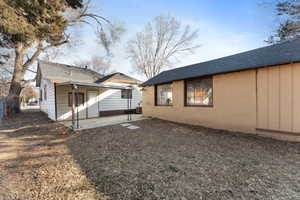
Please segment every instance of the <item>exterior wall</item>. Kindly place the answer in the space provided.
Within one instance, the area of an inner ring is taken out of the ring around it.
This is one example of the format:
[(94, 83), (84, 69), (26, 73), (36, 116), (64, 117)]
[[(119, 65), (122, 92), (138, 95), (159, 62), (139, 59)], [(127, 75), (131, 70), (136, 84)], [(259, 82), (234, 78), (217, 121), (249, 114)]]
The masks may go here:
[[(41, 111), (42, 111), (46, 113), (50, 119), (55, 120), (55, 95), (54, 84), (49, 81), (50, 80), (42, 79), (41, 81), (41, 85), (40, 89), (42, 90), (42, 102), (41, 100), (40, 105)], [(45, 85), (47, 88), (47, 98), (45, 101), (44, 96), (44, 92)]]
[(246, 71), (217, 75), (213, 76), (213, 107), (184, 107), (184, 80), (173, 82), (173, 106), (155, 106), (154, 93), (154, 86), (145, 87), (143, 93), (143, 115), (148, 116), (155, 117), (167, 120), (196, 125), (200, 125), (212, 128), (222, 129), (252, 133), (256, 132), (256, 70), (250, 70)]
[[(88, 107), (87, 102), (88, 98), (87, 95), (87, 91), (91, 90), (95, 90), (100, 91), (96, 101), (98, 102), (98, 112), (103, 111), (124, 110), (128, 110), (127, 103), (127, 99), (121, 99), (121, 91), (118, 89), (107, 89), (99, 88), (101, 89), (90, 87), (79, 87), (77, 91), (84, 93), (85, 104), (78, 107), (79, 111), (79, 119), (87, 119), (87, 111)], [(68, 93), (72, 91), (70, 86), (57, 86), (56, 90), (57, 100), (57, 120), (72, 120), (72, 107), (68, 107)], [(135, 109), (141, 101), (141, 95), (138, 87), (134, 86), (133, 93), (132, 91), (133, 96), (132, 103), (132, 109)], [(78, 109), (76, 108), (75, 112)]]
[[(69, 86), (56, 86), (56, 90), (57, 110), (57, 120), (71, 120), (72, 118), (72, 106), (71, 108), (68, 104), (68, 93), (71, 92), (72, 92), (72, 88)], [(86, 108), (86, 102), (84, 105), (78, 106), (78, 109), (79, 113), (78, 112), (79, 119), (85, 119), (87, 115)], [(85, 102), (87, 99), (87, 88), (85, 87), (79, 87), (77, 91), (76, 92), (84, 93)], [(77, 106), (75, 109), (75, 113), (77, 110)], [(92, 87), (91, 90), (93, 90), (93, 89)], [(98, 90), (96, 89), (94, 89), (94, 90)], [(77, 112), (76, 115), (77, 117)]]
[[(120, 110), (127, 110), (128, 108), (128, 100), (126, 99), (122, 99), (121, 96), (121, 90), (115, 89), (116, 90), (110, 89), (108, 90), (101, 91), (103, 92), (106, 91), (108, 95), (104, 97), (106, 98), (101, 99), (100, 106), (100, 111)], [(137, 86), (133, 86), (132, 95), (132, 102), (131, 108), (134, 109), (138, 106), (141, 101), (141, 94), (140, 90)]]
[(300, 133), (300, 78), (300, 64), (298, 63), (296, 64), (284, 65), (276, 67), (258, 69), (258, 128), (262, 129), (283, 131), (284, 132), (296, 132)]
[(173, 106), (155, 106), (154, 93), (154, 86), (145, 87), (143, 93), (143, 115), (184, 123), (205, 126), (206, 127), (252, 133), (273, 137), (280, 139), (296, 141), (300, 141), (300, 124), (300, 63), (292, 64), (282, 65), (226, 74), (217, 75), (213, 76), (214, 103), (214, 107), (184, 107), (184, 81), (177, 81), (173, 82)]

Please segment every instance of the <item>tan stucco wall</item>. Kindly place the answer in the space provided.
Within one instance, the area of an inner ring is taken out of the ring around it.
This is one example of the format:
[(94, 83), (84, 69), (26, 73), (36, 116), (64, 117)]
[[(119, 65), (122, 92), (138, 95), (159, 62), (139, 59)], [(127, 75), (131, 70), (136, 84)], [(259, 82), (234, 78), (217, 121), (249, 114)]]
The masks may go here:
[(150, 116), (172, 121), (204, 126), (213, 128), (240, 131), (251, 133), (255, 133), (256, 123), (256, 70), (249, 70), (247, 71), (231, 73), (213, 76), (213, 99), (214, 107), (184, 107), (184, 80), (173, 82), (173, 106), (155, 106), (154, 95), (154, 86), (145, 87), (143, 93), (143, 112), (145, 116)]
[(300, 132), (300, 64), (298, 63), (296, 64), (284, 65), (276, 67), (263, 68), (258, 70), (257, 78), (258, 82), (258, 122), (257, 124), (258, 128), (276, 130), (291, 132)]

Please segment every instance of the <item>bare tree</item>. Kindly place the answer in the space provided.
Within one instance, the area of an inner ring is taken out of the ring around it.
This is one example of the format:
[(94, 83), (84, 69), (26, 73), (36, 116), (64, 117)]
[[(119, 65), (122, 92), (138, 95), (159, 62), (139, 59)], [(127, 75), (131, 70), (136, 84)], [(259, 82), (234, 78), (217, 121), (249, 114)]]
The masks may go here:
[(114, 23), (114, 24), (112, 27), (104, 29), (102, 27), (97, 29), (96, 33), (98, 40), (97, 42), (102, 46), (104, 47), (107, 53), (107, 56), (112, 56), (111, 49), (112, 48), (114, 44), (118, 43), (120, 41), (121, 37), (124, 33), (126, 31), (123, 24), (121, 23)]
[(13, 59), (11, 58), (12, 54), (12, 52), (7, 52), (7, 54), (2, 54), (2, 56), (0, 56), (0, 96), (4, 96), (7, 95), (10, 85), (10, 80), (12, 75), (13, 69)]
[(11, 78), (13, 71), (14, 64), (13, 62), (14, 52), (12, 51), (6, 51), (2, 53), (0, 53), (0, 80), (3, 82), (8, 82)]
[[(23, 86), (24, 78), (26, 72), (31, 70), (31, 66), (35, 63), (41, 54), (52, 48), (57, 48), (70, 42), (70, 28), (83, 23), (92, 25), (97, 27), (98, 32), (102, 34), (99, 38), (104, 43), (104, 47), (107, 51), (115, 41), (120, 38), (115, 36), (120, 34), (120, 28), (116, 27), (108, 20), (104, 17), (90, 12), (89, 7), (89, 0), (85, 1), (79, 0), (64, 0), (36, 1), (2, 0), (0, 2), (0, 50), (10, 50), (14, 50), (14, 65), (11, 80), (9, 95), (12, 96), (19, 96)], [(0, 54), (1, 57), (5, 56), (1, 51)], [(2, 64), (4, 63), (2, 58)]]
[(84, 68), (84, 67), (88, 67), (90, 69), (99, 73), (103, 75), (108, 74), (110, 71), (110, 61), (105, 58), (105, 57), (94, 56), (89, 60), (82, 60), (74, 63), (74, 65)]
[(32, 86), (28, 85), (29, 86), (24, 87), (21, 92), (20, 96), (22, 97), (24, 103), (29, 101), (29, 100), (33, 98), (37, 98), (38, 96), (37, 92), (36, 92)]
[(193, 53), (193, 49), (194, 50), (200, 46), (195, 44), (195, 42), (198, 37), (198, 30), (192, 30), (190, 26), (188, 25), (183, 26), (176, 18), (169, 16), (162, 16), (157, 17), (151, 22), (147, 24), (142, 32), (138, 32), (134, 38), (128, 42), (127, 52), (130, 59), (133, 65), (135, 71), (140, 74), (144, 75), (149, 79), (160, 73), (162, 69), (173, 66), (175, 60), (178, 60), (178, 56), (188, 53)]
[(276, 15), (280, 17), (281, 21), (278, 25), (275, 32), (266, 40), (266, 42), (271, 44), (280, 43), (285, 41), (292, 40), (300, 38), (300, 0), (279, 0), (281, 1), (276, 1)]

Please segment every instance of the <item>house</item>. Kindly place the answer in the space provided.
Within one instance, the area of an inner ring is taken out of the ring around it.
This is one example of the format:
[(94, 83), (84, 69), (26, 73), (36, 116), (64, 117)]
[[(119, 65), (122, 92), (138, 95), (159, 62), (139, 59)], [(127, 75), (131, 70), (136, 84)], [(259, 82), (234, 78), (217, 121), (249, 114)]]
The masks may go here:
[(111, 115), (122, 114), (135, 109), (138, 107), (141, 101), (141, 94), (140, 89), (138, 86), (141, 82), (122, 73), (115, 73), (105, 76), (89, 69), (66, 65), (62, 64), (39, 61), (38, 64), (36, 85), (40, 88), (40, 102), (41, 110), (47, 114), (49, 118), (56, 121), (93, 118)]
[(268, 134), (291, 135), (300, 134), (300, 40), (294, 40), (241, 53), (209, 61), (170, 70), (161, 73), (142, 84), (143, 88), (143, 115), (184, 123), (203, 126), (212, 128), (268, 135)]

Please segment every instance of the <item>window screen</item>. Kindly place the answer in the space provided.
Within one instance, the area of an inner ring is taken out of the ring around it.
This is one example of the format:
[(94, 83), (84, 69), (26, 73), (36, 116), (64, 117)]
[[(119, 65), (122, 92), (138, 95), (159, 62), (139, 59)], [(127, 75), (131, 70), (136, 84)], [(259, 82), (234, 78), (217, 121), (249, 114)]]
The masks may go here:
[(156, 105), (172, 105), (172, 84), (165, 84), (161, 85), (157, 85), (156, 88)]
[(213, 84), (212, 77), (207, 77), (209, 78), (203, 78), (188, 80), (187, 79), (185, 83), (186, 85), (186, 105), (212, 106), (213, 104)]
[[(84, 104), (84, 93), (75, 93), (75, 104), (76, 106)], [(68, 94), (68, 103), (69, 107), (72, 107), (73, 101), (73, 96), (71, 92), (69, 93)]]
[(122, 89), (121, 92), (121, 98), (124, 99), (131, 99), (132, 97), (132, 90), (128, 89)]

